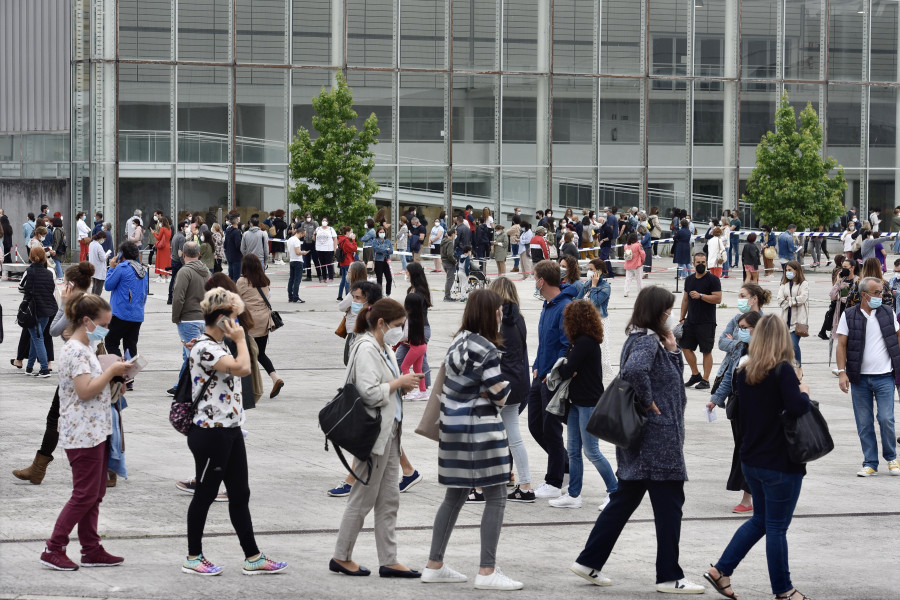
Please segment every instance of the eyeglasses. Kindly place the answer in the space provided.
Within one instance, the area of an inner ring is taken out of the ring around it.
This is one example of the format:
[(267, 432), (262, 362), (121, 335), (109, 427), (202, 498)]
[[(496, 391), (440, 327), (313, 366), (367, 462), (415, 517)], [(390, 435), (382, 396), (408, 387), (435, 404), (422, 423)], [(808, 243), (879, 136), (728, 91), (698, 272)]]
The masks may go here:
[(883, 295), (883, 290), (880, 290), (876, 292), (867, 292), (865, 293), (871, 297), (879, 297)]

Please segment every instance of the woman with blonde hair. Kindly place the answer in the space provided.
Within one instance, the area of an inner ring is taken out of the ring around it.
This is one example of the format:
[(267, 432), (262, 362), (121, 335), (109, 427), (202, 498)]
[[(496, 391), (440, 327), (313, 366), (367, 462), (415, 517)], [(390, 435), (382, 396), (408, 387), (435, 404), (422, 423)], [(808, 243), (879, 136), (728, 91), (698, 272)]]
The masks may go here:
[(766, 553), (771, 589), (777, 600), (804, 600), (808, 598), (793, 587), (788, 566), (788, 548), (786, 535), (800, 494), (802, 481), (806, 471), (805, 464), (791, 462), (782, 423), (782, 414), (797, 417), (810, 410), (809, 386), (800, 380), (791, 364), (794, 358), (792, 343), (785, 322), (776, 315), (766, 315), (755, 326), (748, 350), (747, 360), (736, 373), (737, 408), (735, 413), (742, 438), (740, 453), (742, 469), (753, 499), (754, 513), (736, 532), (720, 558), (703, 576), (725, 597), (735, 598), (730, 578), (741, 561), (762, 537), (766, 536)]
[(493, 229), (494, 225), (494, 221), (491, 210), (487, 207), (484, 207), (482, 213), (482, 218), (484, 219), (484, 223), (488, 226), (489, 229)]
[(789, 329), (795, 356), (798, 366), (802, 368), (802, 360), (799, 344), (800, 336), (797, 332), (797, 326), (805, 327), (808, 333), (809, 284), (805, 279), (801, 265), (796, 261), (789, 261), (785, 266), (782, 280), (777, 295), (779, 305), (782, 310), (781, 315)]

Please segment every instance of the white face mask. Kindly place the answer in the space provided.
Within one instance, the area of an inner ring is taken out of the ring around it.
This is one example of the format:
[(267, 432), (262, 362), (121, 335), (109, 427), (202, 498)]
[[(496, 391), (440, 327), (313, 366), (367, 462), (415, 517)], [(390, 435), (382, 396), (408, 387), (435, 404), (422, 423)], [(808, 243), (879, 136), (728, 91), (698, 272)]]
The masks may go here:
[(306, 222), (308, 223), (312, 221), (311, 217), (306, 217)]
[(666, 321), (666, 326), (670, 331), (674, 331), (674, 329), (678, 324), (678, 320), (674, 314), (674, 312), (669, 312)]
[(322, 227), (326, 227), (328, 226), (328, 222), (327, 221), (323, 221), (322, 223)]
[(387, 329), (384, 333), (383, 340), (385, 345), (393, 347), (401, 341), (403, 336), (403, 332), (402, 327), (394, 327)]

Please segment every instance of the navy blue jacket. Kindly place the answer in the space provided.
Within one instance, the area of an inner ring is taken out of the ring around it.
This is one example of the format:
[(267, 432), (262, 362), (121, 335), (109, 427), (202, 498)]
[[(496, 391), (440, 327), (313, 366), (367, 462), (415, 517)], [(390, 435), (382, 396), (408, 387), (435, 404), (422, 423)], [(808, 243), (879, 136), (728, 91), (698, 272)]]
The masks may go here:
[(569, 343), (562, 326), (564, 308), (578, 295), (578, 286), (562, 284), (560, 293), (550, 302), (545, 301), (539, 320), (539, 340), (536, 358), (531, 369), (536, 370), (538, 378), (543, 379), (551, 370), (556, 360), (565, 355), (568, 349)]
[(227, 262), (232, 263), (242, 261), (242, 254), (240, 249), (241, 245), (242, 234), (240, 228), (231, 226), (225, 231), (225, 238), (223, 243), (223, 247), (226, 257)]
[(682, 227), (677, 230), (673, 236), (673, 262), (677, 264), (692, 264), (691, 254), (692, 234), (688, 228)]

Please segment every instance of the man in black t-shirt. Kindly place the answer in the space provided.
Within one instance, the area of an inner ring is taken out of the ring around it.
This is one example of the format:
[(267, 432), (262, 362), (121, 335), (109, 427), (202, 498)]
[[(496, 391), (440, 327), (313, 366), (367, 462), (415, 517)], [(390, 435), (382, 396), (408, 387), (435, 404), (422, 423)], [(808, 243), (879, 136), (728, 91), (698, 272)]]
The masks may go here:
[[(713, 364), (712, 351), (715, 342), (716, 320), (715, 314), (717, 305), (721, 302), (722, 295), (720, 279), (707, 271), (707, 258), (703, 252), (694, 254), (694, 263), (695, 275), (685, 279), (684, 291), (680, 314), (680, 321), (683, 325), (683, 333), (680, 344), (692, 374), (685, 387), (695, 387), (695, 389), (710, 389), (709, 379)], [(695, 351), (698, 346), (703, 357), (703, 377), (699, 373)]]

